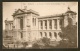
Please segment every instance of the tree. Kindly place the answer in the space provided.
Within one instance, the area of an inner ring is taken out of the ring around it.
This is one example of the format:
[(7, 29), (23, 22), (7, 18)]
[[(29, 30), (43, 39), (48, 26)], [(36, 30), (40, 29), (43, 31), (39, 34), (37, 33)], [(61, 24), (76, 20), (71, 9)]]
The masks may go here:
[(68, 39), (71, 46), (71, 43), (73, 46), (73, 43), (75, 47), (77, 44), (77, 26), (72, 24), (72, 19), (70, 18), (68, 18), (68, 24), (69, 22), (68, 26), (64, 27), (61, 28), (62, 32), (62, 36), (61, 34), (62, 39)]

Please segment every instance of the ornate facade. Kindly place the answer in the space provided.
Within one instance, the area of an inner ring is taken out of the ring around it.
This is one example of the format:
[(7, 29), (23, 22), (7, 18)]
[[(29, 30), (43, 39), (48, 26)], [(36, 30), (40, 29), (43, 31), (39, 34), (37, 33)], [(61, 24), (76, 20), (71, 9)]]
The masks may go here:
[(28, 41), (32, 41), (37, 40), (43, 37), (46, 37), (51, 39), (52, 40), (60, 41), (61, 39), (59, 35), (60, 32), (61, 34), (61, 27), (66, 27), (68, 24), (68, 18), (71, 18), (72, 20), (72, 24), (75, 25), (76, 23), (76, 13), (70, 10), (70, 9), (69, 7), (67, 11), (66, 12), (66, 13), (59, 14), (46, 16), (39, 16), (38, 12), (35, 11), (30, 9), (31, 10), (27, 10), (26, 8), (24, 9), (19, 9), (14, 12), (12, 16), (13, 16), (13, 21), (11, 21), (5, 20), (5, 24), (6, 28), (8, 34), (12, 34), (10, 36), (12, 35), (13, 39), (15, 40), (19, 40), (23, 41), (21, 40)]

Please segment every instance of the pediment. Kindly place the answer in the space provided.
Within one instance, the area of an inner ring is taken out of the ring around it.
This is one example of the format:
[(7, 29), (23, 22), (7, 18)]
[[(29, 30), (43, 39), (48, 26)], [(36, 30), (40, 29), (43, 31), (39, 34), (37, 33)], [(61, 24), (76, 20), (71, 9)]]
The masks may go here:
[(13, 15), (15, 15), (25, 13), (23, 10), (19, 9), (16, 11), (15, 12)]
[(20, 9), (19, 9), (15, 12), (16, 14), (23, 13), (24, 13), (24, 11)]

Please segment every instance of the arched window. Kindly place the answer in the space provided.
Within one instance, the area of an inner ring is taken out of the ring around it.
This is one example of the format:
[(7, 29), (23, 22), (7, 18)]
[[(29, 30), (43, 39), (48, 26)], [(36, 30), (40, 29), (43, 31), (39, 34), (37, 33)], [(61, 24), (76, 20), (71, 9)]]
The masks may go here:
[(50, 31), (49, 34), (50, 38), (52, 38), (52, 33)]
[(47, 33), (45, 31), (45, 37), (47, 37)]
[(54, 34), (55, 38), (57, 38), (57, 33), (55, 31)]
[(63, 33), (59, 32), (58, 34), (61, 38), (61, 34)]

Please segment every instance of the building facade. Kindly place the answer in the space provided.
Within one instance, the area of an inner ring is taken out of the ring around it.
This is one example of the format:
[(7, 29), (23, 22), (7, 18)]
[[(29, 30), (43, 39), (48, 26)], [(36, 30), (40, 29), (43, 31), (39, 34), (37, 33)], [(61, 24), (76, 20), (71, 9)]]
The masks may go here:
[(76, 25), (76, 12), (71, 11), (69, 7), (68, 6), (68, 11), (67, 9), (66, 13), (59, 14), (46, 16), (40, 16), (38, 12), (35, 11), (30, 9), (30, 10), (25, 9), (27, 8), (23, 9), (19, 9), (14, 12), (12, 16), (13, 16), (13, 21), (11, 21), (5, 20), (5, 24), (6, 28), (4, 29), (9, 33), (7, 34), (12, 34), (9, 36), (12, 36), (15, 41), (19, 40), (24, 41), (32, 41), (37, 40), (43, 37), (45, 37), (49, 38), (54, 41), (54, 40), (59, 41), (61, 40), (60, 36), (58, 35), (61, 34), (61, 27), (65, 27), (69, 24), (68, 19), (71, 19), (72, 24), (75, 25)]

